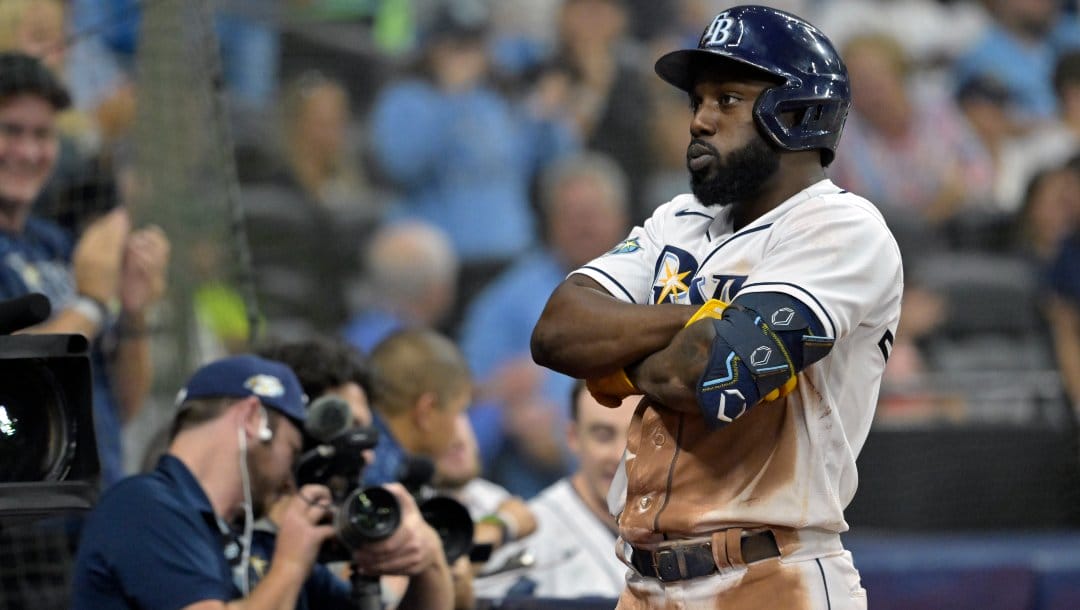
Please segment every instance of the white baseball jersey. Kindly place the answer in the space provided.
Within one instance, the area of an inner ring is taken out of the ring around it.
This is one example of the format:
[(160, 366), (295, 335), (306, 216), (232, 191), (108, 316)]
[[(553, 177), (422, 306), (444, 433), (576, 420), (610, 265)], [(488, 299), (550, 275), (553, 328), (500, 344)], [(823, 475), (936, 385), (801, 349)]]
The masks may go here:
[(828, 355), (799, 374), (797, 390), (775, 402), (758, 404), (725, 428), (709, 429), (700, 413), (683, 414), (643, 401), (632, 420), (625, 463), (626, 480), (620, 524), (621, 535), (630, 542), (655, 542), (663, 531), (670, 537), (689, 537), (728, 526), (758, 524), (846, 531), (843, 510), (855, 494), (857, 479), (855, 460), (867, 436), (876, 406), (881, 378), (899, 319), (903, 280), (899, 250), (879, 211), (869, 202), (822, 179), (735, 233), (728, 208), (702, 206), (692, 195), (682, 195), (658, 208), (651, 218), (608, 253), (574, 272), (590, 276), (618, 299), (637, 304), (677, 303), (698, 305), (713, 297), (727, 302), (753, 292), (779, 292), (797, 299), (816, 315), (835, 344)]
[(564, 478), (545, 489), (528, 503), (537, 520), (537, 530), (530, 536), (499, 550), (490, 563), (495, 563), (523, 551), (530, 554), (530, 568), (491, 578), (497, 583), (483, 582), (477, 589), (483, 597), (499, 597), (520, 580), (527, 579), (533, 582), (532, 596), (554, 598), (599, 597), (613, 599), (618, 598), (624, 587), (627, 568), (615, 554), (616, 534), (593, 514), (575, 490), (569, 478)]
[(511, 497), (510, 491), (495, 483), (478, 477), (471, 480), (461, 488), (456, 490), (439, 489), (440, 493), (448, 495), (462, 503), (469, 511), (474, 520), (478, 520), (485, 516), (493, 514), (503, 502)]

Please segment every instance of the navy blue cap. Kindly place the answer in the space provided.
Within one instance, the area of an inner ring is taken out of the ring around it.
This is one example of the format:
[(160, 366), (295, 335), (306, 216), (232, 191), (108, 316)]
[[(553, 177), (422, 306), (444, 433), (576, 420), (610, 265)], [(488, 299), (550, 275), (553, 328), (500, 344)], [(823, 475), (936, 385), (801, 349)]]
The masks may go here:
[(230, 397), (243, 398), (256, 395), (262, 404), (279, 412), (290, 419), (302, 430), (305, 419), (307, 398), (294, 372), (284, 363), (246, 354), (223, 358), (206, 364), (194, 373), (177, 397), (177, 405), (191, 399)]

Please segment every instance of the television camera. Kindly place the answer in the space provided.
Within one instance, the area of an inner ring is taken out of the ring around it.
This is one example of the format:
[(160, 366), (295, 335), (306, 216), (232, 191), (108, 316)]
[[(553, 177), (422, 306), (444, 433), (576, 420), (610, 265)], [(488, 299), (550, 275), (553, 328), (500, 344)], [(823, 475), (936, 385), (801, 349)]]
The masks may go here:
[(50, 316), (51, 308), (48, 298), (36, 293), (0, 302), (0, 525), (4, 526), (70, 511), (90, 510), (97, 498), (99, 467), (92, 411), (92, 386), (88, 339), (78, 334), (10, 334), (44, 321)]

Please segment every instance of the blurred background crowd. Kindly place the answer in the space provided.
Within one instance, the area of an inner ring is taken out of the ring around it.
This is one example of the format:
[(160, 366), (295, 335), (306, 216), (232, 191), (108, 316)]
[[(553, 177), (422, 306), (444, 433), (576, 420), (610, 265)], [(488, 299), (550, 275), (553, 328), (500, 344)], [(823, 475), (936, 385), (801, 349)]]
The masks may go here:
[[(704, 25), (731, 2), (682, 0), (0, 0), (0, 50), (19, 50), (40, 57), (72, 91), (73, 105), (61, 118), (62, 146), (57, 170), (33, 209), (77, 235), (96, 217), (123, 204), (137, 223), (157, 223), (169, 237), (173, 255), (165, 299), (150, 321), (155, 388), (124, 424), (126, 470), (135, 472), (150, 438), (170, 420), (174, 388), (198, 362), (249, 348), (255, 338), (342, 337), (365, 354), (397, 328), (433, 327), (458, 342), (476, 383), (469, 411), (487, 478), (528, 499), (576, 466), (560, 432), (567, 423), (572, 381), (532, 363), (528, 338), (549, 293), (569, 271), (608, 250), (658, 206), (688, 189), (685, 158), (690, 114), (685, 96), (652, 75), (653, 59), (666, 50), (694, 45)], [(849, 67), (855, 102), (830, 176), (838, 185), (868, 198), (884, 212), (905, 256), (906, 298), (877, 417), (881, 430), (926, 426), (1041, 426), (1074, 432), (1080, 401), (1080, 27), (1077, 3), (1054, 0), (795, 0), (766, 3), (803, 15), (833, 38)]]

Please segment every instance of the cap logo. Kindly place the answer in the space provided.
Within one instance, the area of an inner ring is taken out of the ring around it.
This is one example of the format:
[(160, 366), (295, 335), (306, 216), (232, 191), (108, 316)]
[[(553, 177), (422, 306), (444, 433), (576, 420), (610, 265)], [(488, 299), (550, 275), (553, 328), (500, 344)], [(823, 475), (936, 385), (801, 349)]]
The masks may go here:
[(285, 394), (285, 388), (282, 382), (276, 377), (264, 374), (259, 374), (249, 378), (244, 382), (243, 386), (254, 394), (260, 396), (272, 398), (280, 397)]
[(732, 28), (735, 24), (734, 20), (726, 17), (726, 13), (720, 13), (706, 29), (703, 34), (699, 43), (699, 47), (714, 46), (720, 46), (726, 44), (732, 35)]

